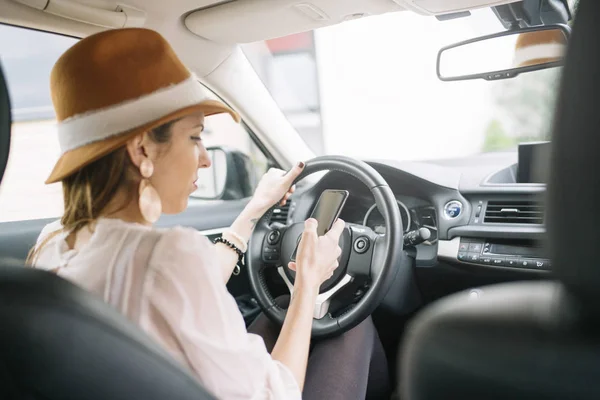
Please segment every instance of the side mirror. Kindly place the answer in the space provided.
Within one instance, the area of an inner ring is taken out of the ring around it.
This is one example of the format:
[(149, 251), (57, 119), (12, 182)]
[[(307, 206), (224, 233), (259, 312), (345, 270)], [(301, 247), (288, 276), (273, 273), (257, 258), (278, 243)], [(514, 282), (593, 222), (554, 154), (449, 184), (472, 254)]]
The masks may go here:
[(474, 79), (496, 80), (501, 79), (513, 78), (522, 73), (561, 66), (564, 64), (564, 58), (570, 34), (570, 29), (567, 25), (555, 24), (557, 25), (539, 26), (502, 32), (472, 39), (442, 48), (438, 53), (437, 66), (437, 74), (439, 79), (443, 81), (454, 81)]
[(255, 169), (250, 158), (245, 154), (239, 151), (225, 147), (208, 147), (207, 149), (213, 165), (209, 168), (198, 169), (198, 189), (191, 196), (195, 198), (210, 200), (238, 200), (251, 196), (257, 183), (257, 178)]

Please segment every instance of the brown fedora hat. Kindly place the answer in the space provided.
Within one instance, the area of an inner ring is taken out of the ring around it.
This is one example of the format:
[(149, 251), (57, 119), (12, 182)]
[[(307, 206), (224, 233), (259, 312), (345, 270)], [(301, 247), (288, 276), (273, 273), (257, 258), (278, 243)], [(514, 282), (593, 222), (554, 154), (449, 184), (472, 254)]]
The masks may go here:
[(123, 145), (134, 136), (191, 113), (202, 112), (207, 116), (219, 113), (228, 113), (239, 123), (239, 116), (223, 103), (211, 99), (209, 93), (183, 64), (165, 39), (155, 31), (139, 28), (129, 28), (106, 31), (84, 38), (65, 52), (54, 65), (50, 79), (52, 99), (58, 123), (58, 132), (61, 154), (46, 183), (57, 182)]
[(560, 29), (550, 29), (546, 30), (521, 33), (517, 38), (513, 63), (515, 67), (523, 67), (559, 61), (564, 57), (567, 45), (567, 39)]

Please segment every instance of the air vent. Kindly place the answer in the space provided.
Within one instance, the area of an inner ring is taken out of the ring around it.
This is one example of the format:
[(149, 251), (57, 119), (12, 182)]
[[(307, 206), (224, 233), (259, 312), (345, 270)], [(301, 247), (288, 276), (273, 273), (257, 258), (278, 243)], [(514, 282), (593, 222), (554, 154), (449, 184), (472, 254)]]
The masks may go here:
[(418, 210), (418, 218), (420, 222), (420, 225), (425, 227), (437, 229), (436, 214), (434, 207), (425, 207), (427, 208), (422, 208)]
[(286, 224), (288, 219), (289, 211), (291, 202), (288, 201), (286, 205), (284, 206), (279, 206), (274, 208), (271, 216), (269, 224), (277, 223)]
[(522, 224), (544, 224), (544, 208), (540, 203), (532, 201), (489, 201), (486, 209), (484, 221), (486, 223)]

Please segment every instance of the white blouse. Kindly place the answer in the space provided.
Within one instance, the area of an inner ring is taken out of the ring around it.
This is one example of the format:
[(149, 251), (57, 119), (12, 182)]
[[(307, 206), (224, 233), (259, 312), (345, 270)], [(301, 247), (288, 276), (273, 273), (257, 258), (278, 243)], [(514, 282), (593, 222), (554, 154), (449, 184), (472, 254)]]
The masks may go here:
[[(213, 244), (204, 236), (191, 228), (176, 227), (169, 229), (154, 229), (160, 236), (149, 258), (145, 275), (125, 280), (126, 288), (141, 282), (131, 282), (142, 279), (139, 323), (144, 330), (178, 360), (192, 370), (208, 391), (223, 399), (301, 399), (301, 394), (297, 382), (287, 367), (271, 358), (261, 337), (247, 332), (244, 321), (235, 301), (226, 288)], [(152, 232), (152, 228), (115, 219), (100, 219), (86, 241), (79, 249), (69, 249), (65, 240), (68, 233), (60, 233), (50, 239), (40, 252), (35, 262), (35, 267), (58, 271), (59, 275), (105, 298), (109, 288), (109, 274), (117, 262), (131, 266), (142, 237)], [(38, 245), (61, 228), (59, 220), (45, 227), (38, 240)], [(78, 236), (89, 230), (83, 229)]]

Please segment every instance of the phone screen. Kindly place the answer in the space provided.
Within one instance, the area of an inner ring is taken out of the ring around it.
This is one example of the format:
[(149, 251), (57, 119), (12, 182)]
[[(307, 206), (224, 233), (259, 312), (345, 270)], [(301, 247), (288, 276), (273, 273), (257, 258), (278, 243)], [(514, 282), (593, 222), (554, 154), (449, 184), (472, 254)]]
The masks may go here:
[[(310, 217), (318, 220), (318, 225), (317, 232), (318, 236), (323, 236), (329, 231), (338, 218), (349, 195), (349, 192), (344, 190), (325, 190), (321, 195)], [(291, 260), (295, 261), (299, 242), (294, 250)]]

